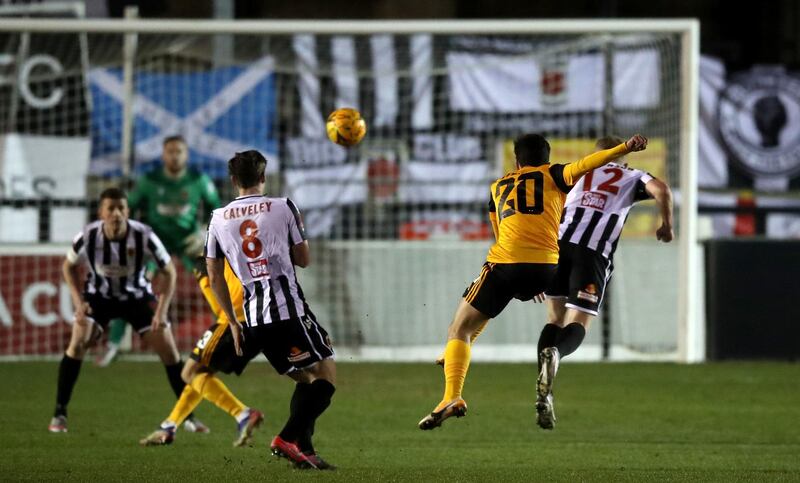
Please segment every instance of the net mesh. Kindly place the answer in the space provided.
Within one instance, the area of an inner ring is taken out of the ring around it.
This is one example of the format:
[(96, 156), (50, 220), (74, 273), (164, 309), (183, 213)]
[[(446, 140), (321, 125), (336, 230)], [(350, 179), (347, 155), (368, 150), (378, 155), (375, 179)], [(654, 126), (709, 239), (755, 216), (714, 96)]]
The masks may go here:
[[(313, 264), (298, 275), (312, 309), (346, 356), (394, 359), (424, 359), (438, 352), (462, 291), (478, 273), (492, 239), (486, 211), (489, 183), (513, 167), (512, 140), (522, 132), (541, 132), (552, 142), (552, 162), (570, 162), (590, 153), (597, 136), (644, 134), (652, 140), (648, 151), (631, 157), (630, 162), (677, 187), (680, 145), (681, 45), (678, 34), (389, 35), (377, 32), (372, 35), (206, 35), (138, 34), (134, 60), (132, 181), (160, 165), (162, 138), (179, 133), (189, 142), (191, 166), (212, 176), (225, 202), (234, 196), (226, 177), (226, 161), (235, 151), (258, 149), (268, 157), (268, 193), (292, 198), (303, 213), (311, 244)], [(69, 34), (56, 32), (49, 34), (1, 34), (0, 134), (3, 140), (3, 204), (0, 208), (0, 273), (6, 274), (0, 283), (0, 355), (59, 354), (68, 340), (69, 299), (58, 272), (65, 244), (94, 214), (96, 194), (108, 185), (123, 184), (122, 134), (125, 92), (123, 34)], [(677, 342), (677, 244), (657, 245), (654, 234), (660, 220), (652, 203), (644, 203), (632, 210), (618, 251), (609, 301), (611, 356), (657, 358), (674, 354)], [(499, 360), (534, 359), (536, 339), (546, 316), (543, 306), (514, 302), (489, 327), (475, 348), (476, 357)], [(192, 276), (183, 268), (171, 315), (181, 351), (187, 351), (212, 320)], [(343, 106), (358, 108), (369, 126), (365, 140), (355, 148), (342, 148), (327, 141), (324, 125), (328, 112)], [(592, 330), (578, 356), (600, 358), (602, 331)]]

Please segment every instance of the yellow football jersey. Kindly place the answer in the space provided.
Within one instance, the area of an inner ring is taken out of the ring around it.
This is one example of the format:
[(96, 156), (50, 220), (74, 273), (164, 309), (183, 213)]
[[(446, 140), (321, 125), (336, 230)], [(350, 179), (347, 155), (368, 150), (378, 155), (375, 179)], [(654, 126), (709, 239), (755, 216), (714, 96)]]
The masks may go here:
[(586, 173), (628, 153), (625, 143), (614, 148), (596, 152), (574, 163), (536, 166), (526, 166), (506, 174), (491, 185), (491, 197), (489, 205), (490, 216), (496, 239), (487, 256), (487, 261), (493, 263), (543, 263), (554, 264), (558, 262), (558, 238), (560, 221), (566, 196), (574, 184)]
[[(225, 261), (224, 275), (227, 284), (235, 315), (240, 322), (245, 320), (243, 305), (243, 288), (241, 283), (234, 273), (226, 260)], [(229, 324), (228, 319), (214, 295), (209, 282), (208, 274), (198, 275), (198, 280), (201, 290), (207, 301), (212, 311), (217, 318), (217, 323), (222, 324)]]

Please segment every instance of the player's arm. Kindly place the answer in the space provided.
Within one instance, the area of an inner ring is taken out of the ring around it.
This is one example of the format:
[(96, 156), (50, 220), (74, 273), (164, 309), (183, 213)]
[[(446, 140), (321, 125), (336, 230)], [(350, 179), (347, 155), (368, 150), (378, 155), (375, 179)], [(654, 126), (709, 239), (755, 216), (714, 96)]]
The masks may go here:
[(310, 250), (309, 245), (307, 240), (305, 240), (300, 243), (294, 245), (290, 248), (291, 252), (292, 262), (297, 266), (302, 268), (306, 268), (310, 263)]
[(287, 204), (290, 212), (288, 217), (289, 239), (291, 245), (290, 250), (291, 259), (294, 264), (302, 268), (307, 267), (310, 263), (310, 250), (301, 215), (297, 207), (291, 200), (287, 198)]
[(158, 301), (151, 325), (151, 330), (155, 331), (161, 330), (167, 326), (167, 313), (176, 288), (177, 273), (171, 257), (158, 237), (152, 231), (148, 234), (146, 243), (149, 254), (158, 266), (157, 273), (165, 281), (161, 292), (158, 297)]
[(210, 286), (206, 262), (206, 257), (196, 258), (193, 271), (201, 291), (208, 304), (211, 311), (216, 319), (219, 319), (223, 314), (222, 310), (217, 301)]
[(653, 178), (645, 184), (645, 191), (655, 200), (660, 212), (662, 223), (656, 232), (657, 239), (665, 242), (669, 242), (674, 238), (673, 229), (673, 198), (671, 190), (667, 184), (655, 178)]
[(64, 279), (67, 284), (72, 302), (75, 309), (75, 322), (82, 325), (86, 323), (86, 315), (90, 314), (91, 310), (88, 304), (84, 301), (81, 289), (79, 267), (81, 259), (85, 256), (85, 245), (82, 232), (74, 238), (72, 246), (68, 252), (62, 265), (62, 272)]
[(225, 256), (218, 242), (212, 219), (212, 223), (209, 227), (205, 250), (206, 262), (210, 287), (216, 299), (229, 321), (235, 349), (237, 355), (243, 355), (242, 345), (243, 339), (243, 332), (242, 327), (235, 315), (231, 299), (228, 285), (225, 278)]
[(229, 294), (233, 305), (235, 316), (238, 321), (244, 321), (245, 317), (243, 305), (244, 305), (244, 290), (240, 280), (236, 276), (227, 261), (225, 263), (225, 276), (228, 287)]
[(572, 186), (585, 174), (614, 160), (631, 152), (640, 151), (646, 149), (648, 140), (643, 136), (637, 134), (614, 148), (598, 151), (589, 155), (578, 161), (564, 165), (563, 172), (563, 180), (566, 185)]
[(210, 285), (216, 299), (228, 319), (233, 337), (236, 354), (240, 356), (243, 355), (242, 347), (243, 335), (242, 327), (235, 315), (228, 285), (224, 275), (225, 265), (225, 258), (216, 258), (207, 256), (206, 260)]
[(499, 228), (495, 204), (492, 196), (490, 191), (489, 203), (488, 201), (488, 207), (489, 217), (491, 225), (495, 240), (499, 240)]

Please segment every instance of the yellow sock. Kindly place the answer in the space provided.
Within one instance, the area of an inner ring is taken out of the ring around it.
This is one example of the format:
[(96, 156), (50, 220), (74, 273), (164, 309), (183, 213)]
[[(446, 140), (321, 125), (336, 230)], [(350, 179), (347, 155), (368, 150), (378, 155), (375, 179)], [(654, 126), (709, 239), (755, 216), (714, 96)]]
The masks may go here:
[(472, 334), (470, 337), (470, 343), (473, 344), (477, 338), (484, 330), (488, 324), (489, 320), (487, 320), (479, 326)]
[[(479, 335), (483, 332), (489, 321), (487, 320), (479, 327), (473, 333), (470, 337), (470, 344), (474, 344), (475, 341)], [(445, 357), (445, 352), (443, 352), (436, 358), (436, 363), (440, 365), (444, 365)]]
[(168, 417), (168, 420), (174, 423), (179, 426), (185, 419), (196, 407), (202, 399), (202, 396), (189, 385), (186, 385), (183, 390), (180, 397), (174, 406), (172, 411)]
[(470, 360), (471, 345), (465, 342), (457, 339), (449, 340), (445, 349), (445, 364), (444, 368), (445, 378), (445, 389), (443, 402), (449, 401), (455, 398), (461, 397), (463, 387)]
[(192, 381), (191, 385), (193, 389), (199, 393), (206, 399), (235, 418), (247, 407), (235, 397), (223, 382), (212, 374), (203, 373), (196, 376)]

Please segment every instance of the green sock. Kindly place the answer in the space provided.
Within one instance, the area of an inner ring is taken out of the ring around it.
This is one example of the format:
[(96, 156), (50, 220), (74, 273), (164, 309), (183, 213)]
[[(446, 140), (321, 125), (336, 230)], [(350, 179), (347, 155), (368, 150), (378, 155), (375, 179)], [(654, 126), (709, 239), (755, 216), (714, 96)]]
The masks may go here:
[(122, 319), (112, 319), (109, 324), (109, 331), (108, 342), (112, 344), (119, 345), (121, 341), (124, 336), (126, 327), (126, 322)]

